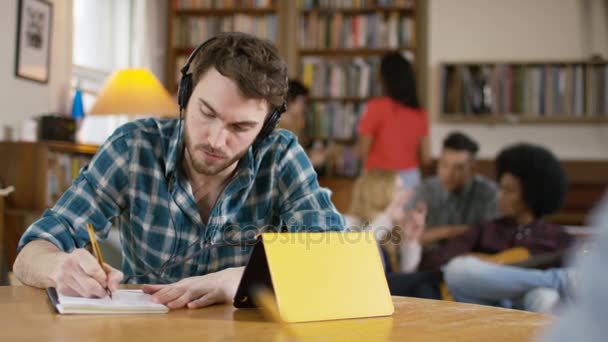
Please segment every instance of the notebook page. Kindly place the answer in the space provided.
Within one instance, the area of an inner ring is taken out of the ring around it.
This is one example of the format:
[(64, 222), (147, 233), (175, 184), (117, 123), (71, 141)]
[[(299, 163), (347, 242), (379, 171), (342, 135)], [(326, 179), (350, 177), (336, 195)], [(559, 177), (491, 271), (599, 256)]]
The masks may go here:
[(59, 307), (66, 313), (80, 311), (92, 312), (97, 311), (109, 313), (114, 312), (118, 313), (139, 312), (144, 313), (148, 311), (153, 312), (167, 312), (168, 308), (161, 304), (151, 302), (151, 295), (143, 293), (141, 290), (130, 290), (123, 289), (113, 292), (113, 299), (108, 296), (101, 298), (90, 298), (74, 297), (58, 294)]

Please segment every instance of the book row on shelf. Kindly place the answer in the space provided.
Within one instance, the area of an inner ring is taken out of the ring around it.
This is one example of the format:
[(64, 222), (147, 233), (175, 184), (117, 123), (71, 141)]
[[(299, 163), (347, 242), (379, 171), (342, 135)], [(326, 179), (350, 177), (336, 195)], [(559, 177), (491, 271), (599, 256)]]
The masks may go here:
[(253, 16), (241, 14), (224, 17), (175, 17), (173, 20), (173, 47), (180, 48), (190, 48), (196, 46), (211, 37), (223, 32), (238, 31), (245, 32), (276, 42), (277, 34), (277, 20), (276, 15), (271, 15)]
[(316, 102), (312, 101), (310, 105), (309, 111), (306, 116), (305, 132), (308, 137), (346, 141), (355, 139), (356, 135), (356, 127), (359, 119), (362, 113), (365, 109), (365, 103), (357, 103), (321, 102)]
[(361, 162), (357, 155), (356, 146), (335, 145), (331, 148), (333, 149), (332, 153), (333, 157), (330, 166), (330, 175), (334, 176), (349, 177), (355, 177), (360, 174), (361, 168)]
[[(324, 143), (325, 154), (326, 158), (322, 165), (316, 165), (315, 169), (319, 177), (355, 177), (360, 174), (362, 167), (362, 163), (358, 157), (356, 147), (353, 145), (345, 145), (337, 144), (333, 142)], [(320, 140), (315, 140), (318, 145)]]
[(380, 95), (381, 90), (377, 83), (377, 75), (379, 68), (380, 60), (378, 57), (362, 58), (355, 58), (351, 60), (338, 60), (326, 59), (315, 57), (306, 57), (302, 58), (300, 75), (302, 81), (310, 90), (310, 97), (355, 97), (364, 99), (370, 97)]
[[(185, 64), (189, 55), (189, 52), (188, 54), (184, 54), (176, 56), (175, 59), (175, 68), (173, 69), (174, 73), (173, 79), (174, 81), (173, 85), (178, 85), (180, 81), (181, 77), (181, 73), (180, 70)], [(173, 89), (170, 90), (176, 93), (177, 89), (177, 88)]]
[(298, 7), (303, 9), (324, 8), (359, 8), (382, 7), (402, 7), (409, 8), (413, 6), (413, 0), (298, 0)]
[(86, 155), (58, 152), (49, 152), (48, 157), (47, 182), (46, 197), (46, 204), (49, 208), (56, 203), (59, 198), (71, 184), (74, 178), (76, 178), (83, 167), (89, 164), (92, 156)]
[(300, 47), (312, 49), (327, 48), (341, 49), (352, 48), (365, 48), (369, 49), (380, 48), (403, 48), (415, 46), (415, 35), (414, 20), (410, 17), (395, 11), (386, 13), (374, 13), (362, 15), (344, 15), (340, 13), (331, 13), (321, 14), (313, 13), (301, 17), (299, 33)]
[(203, 8), (208, 9), (224, 9), (247, 8), (270, 8), (274, 6), (275, 1), (271, 0), (173, 0), (173, 9), (199, 9)]
[(480, 64), (478, 65), (444, 65), (441, 69), (442, 111), (446, 114), (455, 114), (476, 115), (519, 114), (542, 117), (558, 117), (562, 116), (579, 117), (593, 117), (608, 116), (608, 64), (498, 64), (494, 65)]

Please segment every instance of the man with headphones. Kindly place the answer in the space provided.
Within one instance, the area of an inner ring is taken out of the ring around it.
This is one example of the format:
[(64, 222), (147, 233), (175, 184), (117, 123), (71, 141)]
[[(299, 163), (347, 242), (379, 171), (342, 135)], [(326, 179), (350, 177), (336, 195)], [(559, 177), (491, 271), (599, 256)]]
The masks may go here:
[[(144, 291), (153, 295), (153, 300), (174, 309), (184, 307), (195, 308), (232, 300), (256, 236), (262, 231), (324, 231), (344, 229), (343, 219), (331, 202), (327, 191), (319, 187), (316, 174), (294, 135), (284, 130), (274, 130), (281, 113), (285, 110), (284, 100), (287, 92), (287, 68), (271, 43), (243, 33), (223, 33), (209, 40), (194, 50), (183, 69), (178, 96), (180, 119), (169, 120), (143, 119), (122, 126), (106, 141), (60, 200), (26, 231), (19, 243), (20, 252), (14, 266), (15, 275), (25, 284), (38, 287), (54, 287), (63, 294), (88, 297), (105, 296), (105, 288), (115, 290), (120, 282), (145, 284)], [(106, 274), (91, 254), (84, 249), (89, 242), (85, 223), (91, 223), (100, 237), (106, 237), (116, 217), (123, 247), (122, 272), (109, 266)]]

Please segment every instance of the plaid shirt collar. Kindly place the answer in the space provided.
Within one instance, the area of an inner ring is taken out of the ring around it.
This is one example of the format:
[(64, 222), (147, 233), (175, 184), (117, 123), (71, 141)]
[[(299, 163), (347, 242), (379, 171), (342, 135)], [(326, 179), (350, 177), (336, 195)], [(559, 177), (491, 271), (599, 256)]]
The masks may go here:
[(179, 128), (174, 129), (171, 136), (170, 142), (166, 156), (165, 176), (168, 180), (176, 171), (177, 160), (181, 158), (181, 156), (184, 144), (184, 139), (182, 138), (183, 126), (183, 120), (180, 118), (177, 124)]

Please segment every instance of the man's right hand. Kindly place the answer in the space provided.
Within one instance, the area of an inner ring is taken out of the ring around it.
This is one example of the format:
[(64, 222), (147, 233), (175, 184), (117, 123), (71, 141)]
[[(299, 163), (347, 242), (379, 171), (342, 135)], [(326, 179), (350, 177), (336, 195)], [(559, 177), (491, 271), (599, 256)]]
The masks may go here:
[(93, 298), (94, 297), (105, 297), (107, 294), (105, 290), (106, 286), (112, 291), (117, 290), (120, 282), (123, 278), (123, 273), (106, 264), (107, 272), (103, 270), (94, 256), (84, 249), (75, 249), (70, 253), (63, 254), (50, 275), (51, 278), (57, 291), (65, 295)]

